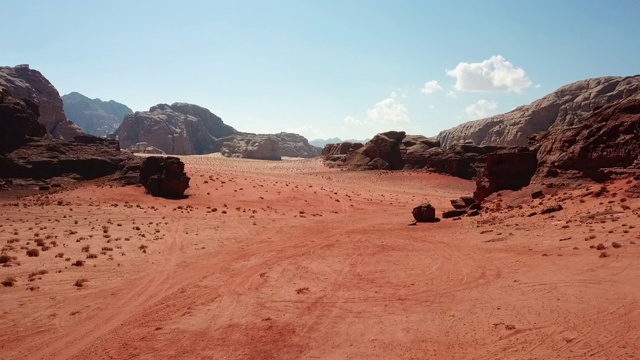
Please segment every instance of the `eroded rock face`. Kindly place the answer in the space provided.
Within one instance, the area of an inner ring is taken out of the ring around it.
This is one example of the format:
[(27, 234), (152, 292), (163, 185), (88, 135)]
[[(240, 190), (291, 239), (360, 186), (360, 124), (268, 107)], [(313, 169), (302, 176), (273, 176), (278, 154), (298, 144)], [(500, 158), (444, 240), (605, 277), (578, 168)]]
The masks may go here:
[(29, 138), (41, 138), (46, 135), (46, 128), (38, 121), (39, 115), (39, 111), (37, 105), (28, 99), (24, 100), (18, 99), (12, 96), (7, 89), (0, 89), (0, 154), (5, 154), (18, 148), (29, 142)]
[[(0, 156), (0, 177), (13, 178), (50, 179), (56, 177), (69, 177), (75, 180), (88, 180), (108, 176), (125, 179), (132, 173), (138, 171), (139, 159), (134, 157), (131, 153), (120, 151), (117, 141), (91, 137), (91, 141), (83, 142), (72, 142), (54, 139), (41, 139), (29, 142), (3, 156)], [(124, 183), (131, 184), (129, 179)]]
[(175, 103), (171, 105), (161, 104), (151, 107), (149, 111), (143, 112), (137, 112), (126, 116), (116, 132), (122, 147), (128, 149), (138, 143), (144, 142), (169, 154), (185, 155), (213, 153), (217, 151), (216, 146), (218, 139), (238, 133), (235, 129), (223, 123), (221, 119), (206, 109), (196, 105), (181, 103)]
[(190, 179), (184, 171), (184, 164), (178, 157), (171, 157), (151, 156), (144, 159), (140, 171), (140, 182), (151, 195), (169, 198), (180, 198), (184, 197), (184, 193), (189, 186)]
[(12, 96), (19, 99), (27, 99), (37, 105), (39, 110), (39, 122), (45, 126), (47, 132), (55, 139), (73, 140), (75, 136), (83, 135), (85, 133), (75, 124), (68, 120), (63, 110), (63, 102), (58, 92), (55, 88), (39, 71), (32, 69), (27, 65), (21, 65), (14, 67), (0, 67), (0, 88), (7, 89)]
[(547, 132), (531, 137), (531, 146), (537, 149), (539, 166), (534, 178), (535, 181), (545, 181), (545, 178), (556, 177), (584, 177), (599, 181), (604, 181), (618, 177), (628, 177), (640, 175), (640, 92), (626, 98), (604, 106), (586, 118), (576, 122), (570, 127), (555, 127)]
[(279, 143), (273, 136), (269, 135), (244, 134), (242, 135), (238, 135), (223, 139), (220, 150), (221, 154), (227, 157), (232, 157), (265, 160), (281, 160)]
[(281, 156), (303, 158), (313, 158), (321, 155), (321, 148), (310, 145), (307, 139), (300, 135), (292, 133), (280, 132), (271, 136), (276, 139), (278, 143), (279, 151)]
[(536, 171), (537, 167), (537, 162), (536, 153), (525, 147), (512, 147), (498, 150), (485, 154), (484, 162), (476, 164), (477, 173), (476, 178), (476, 190), (473, 197), (479, 202), (481, 202), (492, 193), (504, 190), (518, 190), (530, 184), (532, 177)]
[(106, 136), (115, 132), (122, 122), (126, 115), (133, 113), (133, 111), (125, 105), (112, 100), (108, 101), (103, 101), (99, 99), (91, 99), (77, 92), (73, 92), (62, 96), (64, 111), (68, 119), (75, 123), (84, 131), (90, 134), (98, 136)]
[(597, 78), (580, 81), (564, 86), (559, 89), (528, 105), (519, 107), (510, 112), (479, 120), (465, 123), (451, 129), (443, 131), (437, 136), (441, 143), (443, 148), (448, 148), (451, 144), (467, 140), (473, 140), (476, 144), (485, 145), (497, 145), (526, 146), (530, 136), (538, 132), (574, 126), (603, 106), (628, 97), (640, 92), (640, 75), (630, 77), (607, 77)]

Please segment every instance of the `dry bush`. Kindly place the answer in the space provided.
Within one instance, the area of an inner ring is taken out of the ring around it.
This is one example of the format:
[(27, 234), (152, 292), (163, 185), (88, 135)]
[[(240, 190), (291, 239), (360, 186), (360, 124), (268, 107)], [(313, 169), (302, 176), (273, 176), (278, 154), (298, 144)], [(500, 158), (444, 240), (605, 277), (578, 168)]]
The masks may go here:
[(84, 265), (84, 261), (82, 260), (77, 260), (70, 265), (80, 267)]
[(47, 245), (45, 245), (41, 247), (41, 250), (43, 251), (47, 251), (52, 248), (50, 247), (52, 246)]
[(38, 257), (39, 255), (39, 250), (35, 248), (34, 248), (27, 250), (26, 254), (30, 257)]
[(29, 278), (31, 278), (42, 275), (48, 274), (48, 270), (42, 269), (37, 271), (36, 271), (29, 274)]
[(6, 243), (10, 244), (21, 241), (17, 238), (12, 238), (6, 241), (8, 242)]
[(0, 257), (0, 264), (3, 264), (8, 263), (11, 259), (11, 257), (9, 255), (5, 254), (1, 254)]
[(45, 241), (42, 239), (34, 239), (34, 243), (35, 242), (37, 246), (43, 246), (45, 245)]
[(102, 247), (102, 251), (113, 251), (113, 248), (111, 247)]
[(81, 250), (83, 252), (89, 252), (90, 246), (91, 245), (86, 245), (82, 247)]
[(143, 244), (139, 246), (139, 249), (141, 250), (145, 250), (149, 247), (147, 245)]
[(85, 278), (82, 278), (75, 281), (74, 286), (79, 287), (83, 287), (85, 283), (89, 281), (89, 280)]
[(61, 253), (57, 253), (55, 256), (55, 258), (62, 258), (64, 257), (64, 253), (60, 252)]
[(90, 254), (87, 254), (86, 258), (89, 259), (93, 259), (98, 258), (98, 255), (93, 253), (88, 253)]
[(17, 282), (16, 278), (12, 277), (7, 277), (6, 279), (1, 282), (0, 282), (3, 286), (7, 287), (11, 287)]

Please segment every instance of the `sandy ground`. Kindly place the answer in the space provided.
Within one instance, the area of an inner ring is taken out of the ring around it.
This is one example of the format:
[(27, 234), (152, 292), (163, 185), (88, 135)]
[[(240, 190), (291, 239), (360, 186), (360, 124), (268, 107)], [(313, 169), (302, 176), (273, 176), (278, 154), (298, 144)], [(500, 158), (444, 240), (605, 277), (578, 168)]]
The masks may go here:
[[(150, 197), (139, 187), (88, 186), (69, 191), (0, 201), (0, 241), (7, 263), (0, 270), (0, 280), (14, 286), (0, 286), (0, 359), (571, 359), (640, 359), (640, 244), (640, 199), (624, 199), (625, 181), (607, 184), (609, 191), (597, 198), (584, 192), (600, 185), (554, 194), (532, 201), (530, 190), (493, 196), (489, 208), (478, 217), (409, 226), (412, 207), (429, 200), (440, 211), (450, 208), (449, 199), (473, 192), (473, 182), (426, 173), (347, 172), (323, 168), (319, 160), (254, 161), (205, 156), (183, 157), (193, 181), (186, 200), (169, 200)], [(559, 202), (565, 209), (548, 215), (526, 215)], [(39, 249), (39, 257), (26, 256), (27, 249)]]

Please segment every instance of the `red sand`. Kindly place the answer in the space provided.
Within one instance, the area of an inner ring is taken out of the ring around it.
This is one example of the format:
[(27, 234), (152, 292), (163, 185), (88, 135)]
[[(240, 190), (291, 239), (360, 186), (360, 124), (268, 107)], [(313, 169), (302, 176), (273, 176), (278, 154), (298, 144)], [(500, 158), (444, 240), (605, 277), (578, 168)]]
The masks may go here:
[[(489, 208), (502, 207), (506, 210), (486, 211), (478, 217), (409, 226), (412, 208), (428, 199), (439, 212), (450, 208), (449, 199), (473, 192), (473, 182), (440, 175), (419, 173), (351, 172), (324, 169), (319, 160), (291, 160), (276, 162), (225, 159), (215, 156), (183, 157), (193, 181), (186, 200), (165, 200), (145, 195), (142, 187), (109, 187), (87, 186), (71, 191), (0, 202), (0, 245), (21, 264), (0, 268), (0, 280), (16, 277), (14, 287), (0, 287), (0, 359), (542, 359), (605, 359), (640, 358), (640, 244), (640, 200), (623, 200), (624, 181), (613, 183), (604, 197), (580, 196), (586, 190), (574, 190), (532, 201), (525, 191), (494, 196)], [(37, 237), (52, 247), (37, 257), (26, 257), (26, 249), (34, 248)], [(565, 210), (551, 214), (527, 217), (527, 213), (561, 202)], [(604, 243), (608, 258), (588, 246)], [(521, 209), (506, 209), (506, 205), (522, 203)], [(88, 279), (81, 288), (73, 285), (78, 279)], [(85, 261), (84, 267), (70, 266), (77, 260)], [(613, 248), (611, 242), (619, 242), (623, 247)], [(49, 273), (31, 276), (40, 269)]]

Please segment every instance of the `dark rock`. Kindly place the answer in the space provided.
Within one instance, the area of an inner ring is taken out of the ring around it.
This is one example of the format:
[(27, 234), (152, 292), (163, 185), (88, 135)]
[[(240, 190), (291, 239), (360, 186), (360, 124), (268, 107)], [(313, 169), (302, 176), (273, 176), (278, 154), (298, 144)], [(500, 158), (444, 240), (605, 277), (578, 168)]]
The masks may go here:
[(87, 133), (98, 136), (105, 136), (114, 133), (118, 128), (126, 115), (134, 113), (133, 111), (125, 105), (112, 100), (108, 101), (103, 101), (99, 99), (91, 99), (77, 92), (73, 92), (62, 96), (64, 111), (68, 119), (72, 121)]
[(83, 134), (82, 130), (67, 118), (63, 109), (63, 102), (58, 92), (55, 88), (39, 71), (32, 69), (27, 65), (19, 65), (15, 67), (0, 67), (0, 89), (7, 89), (12, 96), (19, 99), (26, 99), (35, 104), (38, 108), (39, 115), (38, 120), (41, 124), (45, 126), (47, 133), (56, 139), (73, 140), (74, 137)]
[(463, 209), (457, 209), (455, 210), (448, 210), (443, 212), (442, 217), (445, 218), (452, 218), (462, 216), (468, 213), (467, 212), (467, 211)]
[(412, 209), (412, 214), (414, 218), (417, 222), (434, 222), (438, 221), (437, 217), (436, 219), (435, 208), (429, 203), (424, 203)]
[(467, 206), (463, 200), (459, 199), (453, 199), (449, 201), (451, 202), (451, 204), (454, 208), (455, 209), (465, 209)]
[(629, 198), (640, 198), (640, 182), (636, 182), (636, 183), (632, 185), (625, 190), (625, 196)]
[(477, 216), (481, 213), (477, 210), (476, 209), (468, 211), (467, 216), (474, 217), (472, 216)]
[(184, 193), (189, 186), (190, 179), (184, 171), (184, 164), (179, 158), (175, 157), (150, 156), (145, 158), (140, 169), (140, 174), (139, 181), (151, 195), (169, 198), (180, 198), (184, 197)]
[(7, 89), (0, 88), (0, 154), (4, 154), (12, 151), (33, 140), (32, 138), (41, 138), (47, 134), (44, 126), (38, 121), (39, 115), (39, 111), (37, 105), (28, 99), (23, 100), (13, 97)]
[(542, 190), (536, 190), (531, 192), (531, 196), (533, 199), (537, 199), (543, 197), (544, 195)]
[[(574, 122), (571, 127), (555, 127), (549, 131), (530, 137), (530, 145), (536, 149), (538, 154), (539, 166), (533, 181), (545, 181), (550, 171), (556, 171), (561, 178), (584, 177), (600, 182), (615, 178), (633, 177), (640, 174), (640, 109), (640, 92), (635, 92), (618, 101), (607, 103), (589, 116)], [(635, 78), (640, 82), (640, 76)]]
[(598, 245), (597, 243), (596, 250), (605, 250), (606, 248), (604, 244), (600, 243)]
[(480, 210), (482, 209), (482, 205), (480, 203), (476, 202), (470, 205), (469, 205), (467, 209), (470, 210)]
[(562, 205), (558, 204), (557, 204), (545, 208), (540, 211), (540, 214), (547, 214), (559, 211), (564, 209), (563, 208)]
[(614, 242), (611, 243), (611, 246), (614, 248), (621, 248), (622, 246), (623, 245), (619, 243), (614, 241)]
[(485, 155), (485, 165), (479, 168), (476, 180), (476, 190), (473, 197), (479, 202), (481, 202), (492, 193), (502, 190), (518, 190), (525, 186), (529, 185), (532, 177), (536, 170), (537, 164), (536, 153), (524, 147), (517, 147), (498, 150)]

